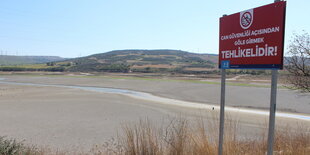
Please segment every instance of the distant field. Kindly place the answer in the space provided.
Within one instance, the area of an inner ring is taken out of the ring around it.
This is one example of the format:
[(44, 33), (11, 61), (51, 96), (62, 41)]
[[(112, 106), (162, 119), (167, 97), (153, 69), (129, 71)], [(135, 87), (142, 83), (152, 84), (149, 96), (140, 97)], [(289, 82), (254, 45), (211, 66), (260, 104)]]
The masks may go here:
[(136, 68), (140, 69), (145, 68), (175, 68), (176, 66), (164, 64), (150, 65), (152, 64), (148, 65), (136, 65), (132, 66), (132, 68)]
[(45, 64), (26, 64), (24, 65), (12, 65), (4, 66), (0, 66), (0, 71), (64, 71), (65, 69), (65, 67), (59, 66), (49, 66)]

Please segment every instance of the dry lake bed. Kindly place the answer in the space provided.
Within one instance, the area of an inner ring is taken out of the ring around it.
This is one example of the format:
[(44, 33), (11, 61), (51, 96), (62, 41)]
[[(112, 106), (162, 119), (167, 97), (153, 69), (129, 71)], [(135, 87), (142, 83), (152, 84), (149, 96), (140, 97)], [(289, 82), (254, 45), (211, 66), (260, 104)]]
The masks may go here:
[[(134, 124), (144, 119), (148, 119), (155, 124), (163, 125), (173, 119), (181, 117), (193, 122), (202, 117), (207, 122), (217, 121), (219, 115), (220, 85), (213, 82), (204, 82), (163, 79), (149, 79), (126, 77), (104, 76), (50, 75), (0, 75), (0, 135), (26, 141), (24, 143), (64, 150), (71, 149), (89, 150), (95, 145), (100, 145), (114, 137), (121, 132), (122, 126), (126, 124)], [(270, 88), (257, 86), (228, 85), (226, 89), (227, 93), (226, 103), (227, 107), (226, 117), (238, 121), (238, 135), (242, 138), (254, 137), (263, 132), (267, 133), (268, 115)], [(310, 131), (310, 94), (303, 94), (296, 91), (280, 88), (277, 97), (277, 109), (278, 115), (276, 121), (277, 128), (288, 126), (293, 128), (300, 125)]]

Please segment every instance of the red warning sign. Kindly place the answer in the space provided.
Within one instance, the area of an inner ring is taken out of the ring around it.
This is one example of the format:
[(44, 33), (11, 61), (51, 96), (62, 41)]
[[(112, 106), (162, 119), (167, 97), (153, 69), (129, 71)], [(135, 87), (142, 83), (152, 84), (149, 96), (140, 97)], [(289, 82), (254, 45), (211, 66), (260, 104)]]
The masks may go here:
[(283, 69), (283, 55), (284, 37), (286, 1), (282, 1), (267, 5), (226, 16), (220, 18), (220, 26), (219, 68), (228, 69), (235, 69), (239, 68), (246, 69), (254, 69), (258, 68), (273, 69)]

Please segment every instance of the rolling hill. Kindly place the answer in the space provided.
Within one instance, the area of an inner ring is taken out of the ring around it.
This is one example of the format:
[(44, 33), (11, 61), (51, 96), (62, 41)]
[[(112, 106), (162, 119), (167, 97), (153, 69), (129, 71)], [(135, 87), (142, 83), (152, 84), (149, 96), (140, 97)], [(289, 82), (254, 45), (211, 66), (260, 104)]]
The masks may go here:
[(72, 64), (65, 69), (68, 71), (78, 71), (83, 72), (88, 71), (111, 72), (172, 72), (191, 71), (195, 72), (200, 71), (206, 71), (216, 67), (218, 56), (211, 54), (202, 54), (190, 53), (185, 51), (175, 50), (117, 50), (111, 52), (96, 54), (85, 57), (71, 59), (55, 64)]

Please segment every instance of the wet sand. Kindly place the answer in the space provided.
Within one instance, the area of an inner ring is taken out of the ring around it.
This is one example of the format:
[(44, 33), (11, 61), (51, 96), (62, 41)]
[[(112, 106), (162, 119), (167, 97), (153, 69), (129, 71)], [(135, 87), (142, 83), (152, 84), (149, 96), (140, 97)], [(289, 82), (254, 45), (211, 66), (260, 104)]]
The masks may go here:
[[(81, 150), (88, 150), (96, 144), (100, 145), (111, 138), (116, 136), (117, 132), (121, 130), (122, 125), (136, 123), (141, 119), (147, 118), (158, 125), (162, 125), (168, 122), (169, 118), (178, 117), (182, 117), (194, 121), (198, 118), (203, 117), (206, 121), (214, 119), (218, 114), (218, 110), (203, 110), (172, 106), (144, 100), (135, 99), (127, 96), (121, 95), (87, 91), (77, 89), (53, 87), (35, 86), (24, 86), (4, 84), (0, 84), (0, 130), (1, 136), (7, 136), (21, 140), (25, 139), (27, 143), (61, 149), (72, 149), (77, 148)], [(57, 84), (95, 86), (101, 86), (119, 88), (125, 87), (134, 90), (142, 90), (163, 96), (164, 91), (168, 92), (167, 97), (172, 96), (178, 99), (186, 98), (192, 100), (206, 99), (207, 94), (199, 98), (194, 90), (202, 88), (192, 83), (178, 82), (154, 81), (102, 78), (83, 78), (61, 77), (34, 77), (12, 76), (6, 76), (8, 81)], [(229, 117), (239, 121), (240, 127), (239, 133), (240, 137), (253, 137), (263, 131), (267, 131), (266, 126), (268, 118), (265, 116), (233, 112), (226, 115)], [(277, 123), (278, 127), (289, 125), (294, 126), (299, 123), (308, 128), (310, 127), (309, 121), (303, 121), (292, 119), (277, 118)], [(190, 91), (195, 93), (184, 97), (183, 93)], [(218, 87), (216, 84), (208, 87)], [(184, 89), (192, 86), (190, 90)], [(211, 92), (216, 93), (217, 88)], [(259, 90), (262, 88), (255, 88)]]

